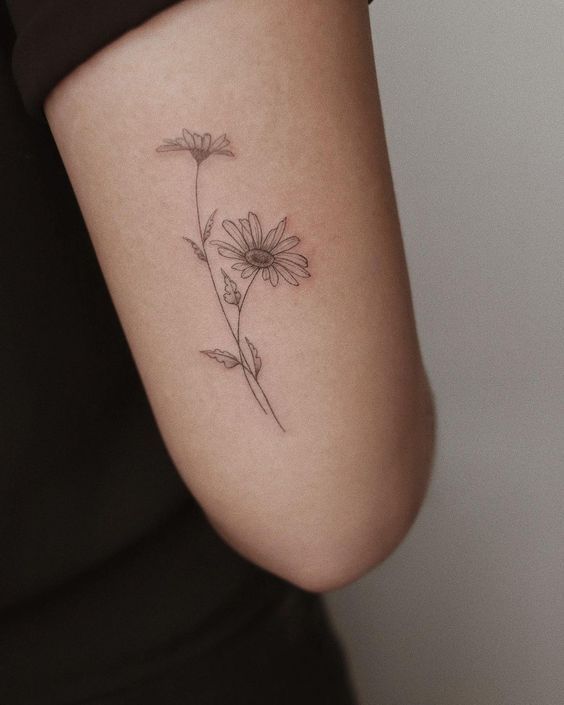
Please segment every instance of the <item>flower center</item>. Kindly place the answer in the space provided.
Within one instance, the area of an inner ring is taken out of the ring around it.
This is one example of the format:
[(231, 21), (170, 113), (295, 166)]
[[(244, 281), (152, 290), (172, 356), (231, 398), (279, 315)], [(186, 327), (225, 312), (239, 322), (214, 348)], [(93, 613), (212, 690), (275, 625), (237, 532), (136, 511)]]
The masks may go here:
[(199, 164), (203, 161), (208, 158), (209, 154), (209, 152), (210, 151), (197, 148), (194, 148), (190, 150), (193, 156), (197, 163), (198, 164)]
[(269, 252), (265, 250), (259, 249), (250, 249), (245, 254), (245, 258), (248, 263), (254, 266), (261, 268), (265, 268), (271, 265), (274, 261), (274, 256)]

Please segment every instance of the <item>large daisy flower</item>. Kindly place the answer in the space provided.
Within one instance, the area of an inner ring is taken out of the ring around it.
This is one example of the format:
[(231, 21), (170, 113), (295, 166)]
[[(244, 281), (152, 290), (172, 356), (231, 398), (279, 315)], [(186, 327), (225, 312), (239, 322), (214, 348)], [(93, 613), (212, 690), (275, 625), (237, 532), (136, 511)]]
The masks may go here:
[(182, 136), (174, 139), (165, 139), (163, 144), (157, 148), (157, 152), (176, 151), (186, 150), (190, 152), (198, 165), (212, 155), (224, 155), (234, 157), (233, 153), (227, 149), (230, 143), (225, 134), (212, 141), (211, 135), (208, 132), (203, 135), (183, 129)]
[(222, 224), (231, 241), (214, 240), (210, 242), (218, 246), (218, 253), (228, 259), (236, 260), (231, 268), (240, 271), (242, 278), (249, 278), (262, 272), (262, 278), (275, 286), (279, 283), (280, 277), (293, 286), (300, 285), (297, 277), (306, 278), (310, 276), (307, 270), (308, 262), (304, 256), (291, 252), (301, 240), (297, 236), (284, 237), (286, 226), (286, 217), (264, 237), (261, 225), (256, 214), (249, 212), (247, 219), (239, 219), (239, 226), (230, 220), (224, 220)]

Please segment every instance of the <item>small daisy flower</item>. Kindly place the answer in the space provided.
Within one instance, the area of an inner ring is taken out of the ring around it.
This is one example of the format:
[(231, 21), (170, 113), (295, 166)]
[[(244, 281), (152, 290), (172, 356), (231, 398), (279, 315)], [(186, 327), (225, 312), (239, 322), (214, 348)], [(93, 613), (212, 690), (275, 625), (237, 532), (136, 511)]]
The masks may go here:
[(263, 236), (262, 227), (256, 214), (249, 212), (247, 219), (239, 219), (239, 226), (230, 220), (224, 220), (222, 226), (231, 238), (229, 242), (218, 240), (210, 241), (218, 247), (218, 253), (225, 258), (237, 261), (231, 265), (232, 269), (240, 271), (242, 278), (248, 278), (262, 271), (262, 278), (274, 287), (278, 284), (281, 278), (293, 286), (300, 285), (297, 277), (304, 278), (311, 277), (307, 270), (308, 260), (300, 254), (291, 252), (301, 240), (295, 236), (284, 238), (286, 226), (286, 218), (282, 219), (276, 227)]
[(223, 155), (232, 157), (235, 155), (228, 148), (230, 143), (225, 134), (213, 141), (211, 136), (208, 132), (203, 135), (183, 129), (182, 136), (174, 139), (165, 139), (163, 144), (157, 148), (157, 152), (180, 151), (189, 151), (192, 155), (198, 165), (212, 155)]

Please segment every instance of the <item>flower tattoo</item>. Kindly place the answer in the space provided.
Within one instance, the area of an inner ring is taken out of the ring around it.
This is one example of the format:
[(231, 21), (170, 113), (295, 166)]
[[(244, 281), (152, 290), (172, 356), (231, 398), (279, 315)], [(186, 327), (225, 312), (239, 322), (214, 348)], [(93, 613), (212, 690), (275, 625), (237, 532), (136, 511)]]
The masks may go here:
[(214, 154), (223, 155), (233, 157), (234, 155), (230, 150), (226, 149), (229, 145), (229, 141), (224, 134), (212, 142), (211, 135), (207, 133), (202, 136), (196, 133), (191, 133), (187, 130), (183, 128), (182, 136), (174, 139), (165, 139), (163, 144), (157, 148), (157, 152), (189, 150), (198, 165), (210, 156)]
[[(227, 369), (240, 368), (246, 382), (258, 405), (265, 414), (271, 416), (281, 430), (286, 430), (278, 418), (263, 388), (259, 375), (262, 369), (262, 359), (256, 347), (241, 331), (241, 317), (250, 289), (260, 273), (264, 282), (276, 287), (282, 280), (296, 288), (302, 279), (310, 278), (307, 257), (292, 251), (301, 241), (296, 235), (286, 235), (287, 218), (283, 218), (265, 234), (258, 216), (251, 211), (246, 218), (239, 218), (238, 223), (227, 218), (221, 222), (226, 239), (210, 240), (217, 210), (211, 213), (202, 228), (198, 193), (200, 169), (203, 162), (212, 156), (235, 156), (229, 148), (230, 143), (225, 134), (213, 140), (209, 133), (200, 134), (183, 129), (182, 136), (172, 139), (165, 139), (156, 152), (189, 152), (195, 162), (194, 197), (198, 235), (197, 239), (183, 238), (191, 247), (197, 259), (206, 265), (208, 274), (224, 320), (236, 346), (236, 352), (215, 349), (201, 350), (203, 354), (223, 365)], [(215, 275), (207, 250), (208, 245), (217, 246), (217, 255), (231, 262), (231, 269), (240, 274), (239, 284), (222, 267)], [(218, 287), (217, 279), (223, 282)], [(245, 285), (243, 292), (238, 288)]]
[(249, 213), (247, 219), (239, 219), (240, 226), (229, 220), (223, 220), (223, 227), (233, 242), (214, 240), (210, 243), (219, 246), (218, 253), (226, 258), (238, 260), (231, 268), (240, 271), (243, 278), (255, 277), (261, 270), (263, 279), (270, 282), (273, 287), (279, 283), (279, 275), (290, 284), (298, 287), (296, 276), (306, 278), (310, 276), (307, 270), (308, 262), (304, 256), (290, 252), (300, 241), (298, 237), (294, 236), (283, 239), (286, 226), (286, 217), (264, 237), (258, 217), (253, 213)]

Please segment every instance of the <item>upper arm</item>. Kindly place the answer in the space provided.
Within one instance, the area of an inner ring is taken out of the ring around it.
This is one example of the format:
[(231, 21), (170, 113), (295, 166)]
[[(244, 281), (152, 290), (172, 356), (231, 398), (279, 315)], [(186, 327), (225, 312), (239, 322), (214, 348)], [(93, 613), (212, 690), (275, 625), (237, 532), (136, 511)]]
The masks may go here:
[[(363, 0), (320, 0), (280, 3), (273, 0), (192, 0), (176, 5), (102, 50), (62, 81), (48, 97), (45, 111), (76, 193), (106, 279), (165, 442), (184, 479), (216, 527), (234, 547), (266, 567), (291, 579), (304, 561), (316, 577), (333, 561), (344, 576), (362, 572), (395, 546), (419, 505), (426, 482), (430, 433), (429, 395), (422, 371), (408, 281), (387, 156), (372, 57), (367, 11)], [(216, 138), (227, 132), (228, 145), (198, 164), (190, 135), (182, 129)], [(283, 226), (266, 241), (268, 232), (284, 220), (286, 231), (280, 239), (298, 238), (275, 250), (272, 246)], [(177, 151), (156, 151), (163, 140), (183, 137)], [(207, 219), (215, 211), (209, 239), (204, 232)], [(236, 252), (211, 242), (228, 241)], [(218, 349), (230, 356), (201, 354)], [(272, 263), (263, 268), (256, 257)]]

